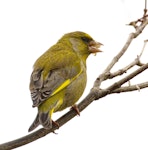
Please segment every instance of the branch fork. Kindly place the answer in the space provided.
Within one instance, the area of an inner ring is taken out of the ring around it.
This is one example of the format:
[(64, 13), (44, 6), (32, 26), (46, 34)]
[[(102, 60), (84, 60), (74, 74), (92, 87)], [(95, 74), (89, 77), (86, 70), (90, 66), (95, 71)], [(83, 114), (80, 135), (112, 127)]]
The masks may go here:
[[(134, 85), (123, 86), (124, 83), (129, 82), (130, 84), (130, 80), (138, 75), (148, 69), (148, 62), (144, 63), (141, 63), (140, 59), (145, 49), (148, 40), (145, 40), (144, 43), (141, 53), (129, 64), (122, 68), (116, 71), (111, 73), (111, 70), (118, 61), (124, 54), (133, 40), (135, 38), (140, 35), (146, 26), (147, 26), (148, 22), (148, 16), (147, 12), (146, 3), (147, 1), (145, 0), (145, 7), (143, 17), (137, 20), (130, 23), (128, 24), (135, 28), (135, 32), (130, 34), (125, 44), (121, 50), (119, 52), (112, 60), (103, 72), (103, 73), (99, 75), (97, 79), (96, 79), (92, 88), (90, 92), (77, 106), (80, 112), (83, 110), (90, 104), (95, 100), (98, 100), (103, 97), (110, 94), (117, 93), (128, 92), (137, 90), (139, 91), (144, 88), (148, 88), (148, 81), (142, 83), (138, 83)], [(55, 125), (50, 129), (48, 130), (42, 128), (26, 136), (0, 145), (0, 150), (8, 150), (19, 147), (34, 141), (46, 135), (55, 131), (55, 130), (59, 128)], [(131, 73), (114, 83), (104, 89), (101, 89), (101, 85), (103, 81), (111, 79), (113, 79), (118, 76), (121, 76), (126, 73), (132, 68), (135, 66), (138, 66), (139, 68), (135, 70)], [(70, 120), (78, 114), (73, 110), (71, 110), (57, 120), (56, 121), (60, 127), (67, 123)], [(141, 23), (138, 25), (139, 21)]]

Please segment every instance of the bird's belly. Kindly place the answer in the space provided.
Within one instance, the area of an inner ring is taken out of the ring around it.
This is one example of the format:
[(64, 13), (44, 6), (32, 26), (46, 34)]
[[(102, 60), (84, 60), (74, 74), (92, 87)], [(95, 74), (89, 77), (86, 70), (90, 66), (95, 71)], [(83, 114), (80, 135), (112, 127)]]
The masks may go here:
[(65, 91), (65, 95), (63, 100), (63, 104), (55, 111), (60, 111), (75, 104), (79, 99), (82, 95), (85, 89), (86, 85), (86, 74), (84, 71), (79, 77), (74, 80), (71, 84), (64, 89)]

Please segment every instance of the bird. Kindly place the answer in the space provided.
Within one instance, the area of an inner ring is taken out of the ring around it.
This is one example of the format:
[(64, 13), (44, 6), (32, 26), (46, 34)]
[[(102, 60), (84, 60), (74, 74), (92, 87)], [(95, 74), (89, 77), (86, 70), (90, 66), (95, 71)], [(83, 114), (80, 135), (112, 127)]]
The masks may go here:
[(95, 41), (90, 35), (84, 32), (80, 31), (76, 31), (65, 34), (58, 40), (56, 44), (52, 46), (44, 53), (38, 58), (34, 64), (32, 73), (30, 79), (30, 83), (29, 87), (33, 103), (33, 107), (37, 107), (38, 111), (35, 119), (28, 130), (29, 132), (41, 125), (46, 129), (51, 129), (53, 125), (54, 121), (52, 119), (52, 114), (56, 112), (61, 111), (69, 107), (74, 107), (79, 115), (79, 111), (75, 104), (79, 99), (83, 93), (85, 89), (87, 80), (86, 63), (88, 56), (92, 53), (96, 54), (98, 52), (103, 52), (99, 48), (103, 45), (99, 42)]

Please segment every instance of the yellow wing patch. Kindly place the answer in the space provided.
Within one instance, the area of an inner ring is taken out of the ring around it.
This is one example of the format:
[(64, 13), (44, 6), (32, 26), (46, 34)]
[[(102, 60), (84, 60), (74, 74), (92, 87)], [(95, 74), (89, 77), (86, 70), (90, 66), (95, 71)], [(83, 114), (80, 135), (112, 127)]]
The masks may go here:
[(54, 95), (66, 87), (74, 80), (82, 73), (82, 69), (76, 76), (71, 79), (64, 80), (66, 81), (62, 83), (51, 95), (52, 97)]
[(54, 95), (63, 89), (70, 84), (71, 80), (70, 82), (70, 79), (66, 80), (63, 84), (62, 82), (62, 85), (59, 86), (51, 95), (52, 97)]

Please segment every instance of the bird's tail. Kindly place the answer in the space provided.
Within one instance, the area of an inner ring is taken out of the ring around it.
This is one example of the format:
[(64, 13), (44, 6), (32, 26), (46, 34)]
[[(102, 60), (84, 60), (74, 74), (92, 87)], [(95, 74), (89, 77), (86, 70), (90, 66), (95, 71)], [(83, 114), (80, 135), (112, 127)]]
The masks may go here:
[(28, 130), (28, 132), (32, 131), (33, 130), (41, 124), (45, 129), (49, 129), (52, 128), (52, 121), (50, 117), (49, 112), (44, 113), (42, 112), (43, 113), (39, 112), (38, 113), (34, 121)]
[(28, 131), (29, 132), (33, 130), (37, 127), (38, 127), (40, 123), (39, 122), (39, 115), (38, 113), (34, 121), (29, 128)]

